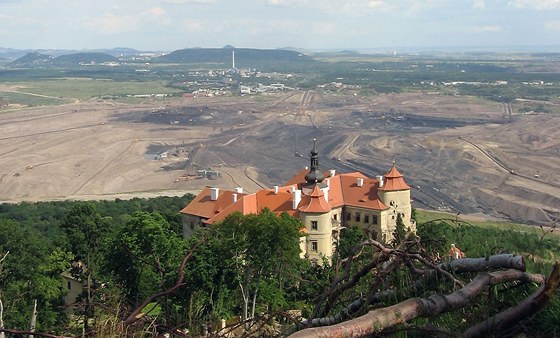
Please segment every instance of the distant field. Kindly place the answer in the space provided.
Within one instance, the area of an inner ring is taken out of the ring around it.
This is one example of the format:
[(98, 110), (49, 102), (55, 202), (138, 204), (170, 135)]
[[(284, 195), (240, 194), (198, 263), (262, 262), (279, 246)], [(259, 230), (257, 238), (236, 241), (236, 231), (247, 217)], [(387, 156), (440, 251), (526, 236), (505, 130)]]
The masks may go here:
[(172, 94), (180, 92), (176, 89), (165, 87), (166, 81), (148, 81), (144, 82), (134, 81), (129, 81), (125, 82), (100, 79), (74, 78), (62, 78), (49, 80), (22, 82), (10, 82), (8, 87), (0, 87), (0, 96), (10, 104), (17, 104), (29, 106), (52, 105), (64, 104), (76, 100), (87, 100), (104, 96), (121, 97), (128, 95), (157, 94)]
[[(423, 223), (444, 218), (447, 219), (455, 219), (483, 228), (493, 228), (503, 230), (512, 230), (517, 232), (532, 233), (539, 235), (543, 235), (543, 229), (536, 225), (530, 225), (515, 223), (504, 221), (485, 220), (483, 219), (477, 220), (460, 215), (459, 215), (458, 219), (456, 214), (424, 210), (417, 210), (417, 223)], [(552, 232), (549, 232), (547, 236), (552, 236), (560, 239), (560, 234), (557, 230)], [(551, 229), (546, 227), (544, 231), (550, 230)]]

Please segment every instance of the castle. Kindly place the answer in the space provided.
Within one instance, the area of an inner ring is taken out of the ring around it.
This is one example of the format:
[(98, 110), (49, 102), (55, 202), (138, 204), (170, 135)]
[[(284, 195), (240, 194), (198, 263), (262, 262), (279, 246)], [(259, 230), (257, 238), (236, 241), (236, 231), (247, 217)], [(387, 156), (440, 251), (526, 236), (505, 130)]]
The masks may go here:
[(195, 197), (193, 201), (181, 211), (183, 224), (183, 237), (190, 237), (197, 228), (221, 221), (232, 212), (240, 212), (244, 214), (256, 214), (266, 208), (278, 214), (285, 212), (301, 221), (305, 227), (302, 231), (305, 235), (300, 242), (302, 256), (308, 259), (315, 264), (322, 264), (324, 258), (329, 260), (333, 254), (341, 231), (348, 226), (357, 226), (376, 231), (379, 241), (386, 242), (391, 241), (399, 214), (407, 229), (415, 231), (416, 225), (411, 218), (411, 209), (410, 188), (395, 165), (383, 176), (369, 178), (359, 172), (339, 174), (332, 170), (322, 173), (319, 169), (318, 153), (314, 144), (310, 159), (310, 167), (299, 172), (284, 185), (262, 190), (249, 194), (244, 193), (242, 188), (236, 188), (232, 191), (211, 187), (207, 187)]

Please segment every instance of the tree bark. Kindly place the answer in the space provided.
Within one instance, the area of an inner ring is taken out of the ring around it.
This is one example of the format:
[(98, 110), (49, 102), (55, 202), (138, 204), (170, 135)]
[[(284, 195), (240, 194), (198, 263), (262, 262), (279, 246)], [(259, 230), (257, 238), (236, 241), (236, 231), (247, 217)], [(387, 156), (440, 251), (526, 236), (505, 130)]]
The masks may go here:
[[(1, 331), (4, 327), (3, 320), (3, 304), (1, 298), (0, 301), (0, 329)], [(1, 332), (0, 333), (0, 338), (5, 338), (5, 335), (3, 331)]]
[[(441, 270), (455, 273), (476, 272), (480, 272), (495, 269), (516, 269), (521, 271), (525, 271), (525, 262), (523, 256), (519, 256), (510, 254), (502, 254), (479, 258), (465, 258), (439, 264), (438, 266)], [(301, 328), (308, 326), (313, 327), (333, 325), (340, 323), (344, 320), (350, 318), (360, 310), (364, 303), (363, 299), (357, 299), (350, 304), (344, 309), (335, 315), (311, 319), (311, 323), (306, 319), (297, 325)], [(392, 289), (376, 293), (368, 299), (369, 304), (375, 304), (390, 298), (396, 298), (397, 294), (402, 293), (402, 290), (392, 290)], [(436, 276), (437, 270), (431, 270), (420, 279), (415, 281), (409, 290), (416, 291), (423, 289), (426, 281)]]
[(516, 280), (543, 283), (545, 278), (541, 275), (534, 275), (516, 270), (506, 270), (480, 274), (463, 288), (448, 295), (433, 295), (428, 298), (415, 298), (407, 300), (392, 306), (371, 311), (365, 315), (336, 325), (302, 330), (291, 335), (292, 338), (317, 337), (363, 337), (383, 330), (390, 327), (407, 322), (415, 318), (433, 316), (468, 305), (469, 301), (481, 293), (487, 286)]
[[(29, 330), (30, 332), (34, 332), (35, 331), (37, 315), (37, 299), (34, 299), (33, 304), (31, 317), (30, 322), (30, 326)], [(29, 333), (28, 338), (32, 338), (34, 337), (31, 333), (30, 335)]]

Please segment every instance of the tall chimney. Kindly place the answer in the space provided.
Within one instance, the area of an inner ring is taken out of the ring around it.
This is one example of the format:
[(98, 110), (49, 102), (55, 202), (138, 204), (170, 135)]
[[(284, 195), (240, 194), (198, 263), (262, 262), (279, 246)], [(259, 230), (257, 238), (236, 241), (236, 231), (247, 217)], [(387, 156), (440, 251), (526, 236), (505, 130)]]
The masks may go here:
[(336, 170), (332, 169), (330, 171), (330, 177), (334, 177), (336, 173)]
[(364, 182), (364, 179), (362, 178), (357, 178), (357, 185), (358, 187), (362, 187)]
[(212, 201), (216, 201), (218, 199), (219, 193), (219, 188), (214, 187), (212, 188), (211, 189), (211, 199)]
[(235, 50), (232, 50), (232, 69), (235, 69)]
[(297, 209), (297, 207), (301, 201), (301, 190), (296, 190), (292, 192), (293, 204), (293, 210)]
[(236, 203), (238, 199), (238, 197), (237, 193), (234, 193), (232, 194), (233, 198), (233, 203)]
[(279, 187), (280, 186), (276, 185), (274, 187), (274, 194), (277, 195), (279, 191)]
[(243, 193), (243, 188), (241, 187), (237, 187), (233, 190), (237, 193)]
[(379, 181), (379, 186), (380, 188), (383, 187), (384, 183), (384, 177), (380, 175), (378, 175), (377, 178)]

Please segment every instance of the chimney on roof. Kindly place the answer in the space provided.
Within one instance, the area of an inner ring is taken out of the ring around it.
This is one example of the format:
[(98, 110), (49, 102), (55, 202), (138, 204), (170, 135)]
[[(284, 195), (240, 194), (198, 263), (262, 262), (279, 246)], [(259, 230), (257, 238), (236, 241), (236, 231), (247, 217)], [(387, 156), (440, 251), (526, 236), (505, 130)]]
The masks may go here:
[(216, 201), (218, 199), (219, 193), (219, 188), (214, 187), (212, 188), (211, 189), (211, 199), (212, 201)]
[(293, 206), (293, 210), (296, 210), (298, 206), (301, 201), (301, 190), (295, 190), (292, 192)]
[(377, 178), (379, 181), (379, 188), (383, 187), (384, 183), (384, 177), (382, 175), (378, 175)]
[(334, 177), (336, 173), (336, 170), (332, 169), (328, 171), (330, 171), (330, 177)]
[(237, 187), (233, 190), (237, 193), (243, 193), (243, 188), (241, 187)]
[(237, 193), (234, 193), (232, 194), (233, 198), (233, 203), (236, 203), (238, 199), (238, 197)]
[(274, 187), (274, 194), (277, 195), (279, 191), (279, 187), (280, 186), (276, 185)]
[(357, 178), (357, 185), (358, 187), (362, 187), (364, 182), (364, 179), (362, 178)]
[(327, 203), (329, 200), (329, 186), (328, 186), (325, 188), (321, 189), (323, 192), (325, 200)]

